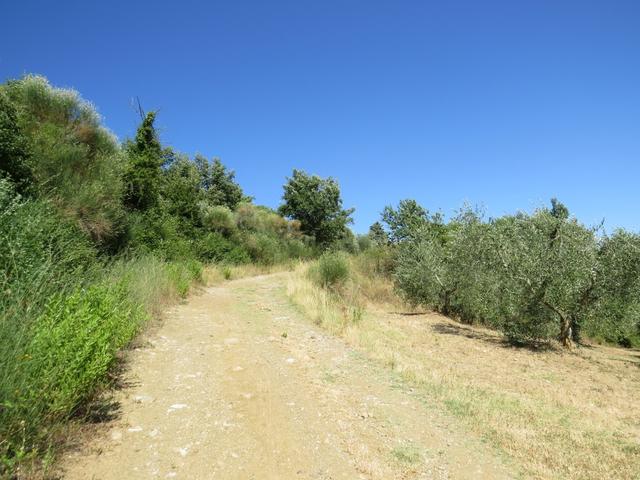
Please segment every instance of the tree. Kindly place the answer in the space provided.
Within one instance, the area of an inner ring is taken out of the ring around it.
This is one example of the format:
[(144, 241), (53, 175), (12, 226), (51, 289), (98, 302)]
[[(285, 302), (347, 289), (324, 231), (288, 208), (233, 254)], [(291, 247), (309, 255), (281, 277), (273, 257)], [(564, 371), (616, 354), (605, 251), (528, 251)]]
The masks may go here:
[(165, 169), (162, 193), (163, 201), (163, 207), (167, 210), (169, 214), (174, 215), (187, 222), (192, 226), (199, 222), (200, 212), (199, 204), (204, 200), (204, 193), (201, 187), (201, 181), (198, 169), (194, 163), (185, 156), (179, 156), (169, 167)]
[(29, 184), (32, 180), (32, 174), (28, 163), (30, 152), (28, 139), (18, 123), (18, 118), (17, 111), (14, 104), (10, 100), (4, 90), (0, 90), (0, 174), (8, 177), (13, 181), (18, 191), (22, 193), (28, 188)]
[(382, 222), (387, 225), (389, 232), (389, 239), (392, 244), (398, 244), (404, 241), (414, 239), (424, 229), (428, 227), (439, 228), (444, 225), (442, 216), (438, 213), (430, 215), (428, 211), (412, 199), (406, 199), (399, 202), (397, 209), (395, 209), (391, 206), (386, 206), (381, 214)]
[(163, 151), (154, 124), (156, 117), (156, 112), (149, 112), (145, 116), (136, 133), (135, 139), (126, 145), (128, 156), (128, 165), (124, 176), (125, 182), (125, 203), (129, 209), (143, 211), (150, 209), (158, 205), (162, 179), (162, 167), (167, 161), (167, 151)]
[(304, 233), (313, 237), (318, 245), (325, 248), (337, 241), (343, 236), (348, 224), (352, 222), (351, 216), (354, 209), (343, 209), (339, 186), (337, 182), (331, 177), (325, 179), (315, 175), (309, 175), (303, 171), (294, 169), (292, 175), (284, 186), (283, 203), (279, 208), (279, 214), (300, 221), (301, 229)]
[(477, 301), (478, 288), (487, 286), (480, 274), (481, 261), (479, 255), (483, 224), (480, 217), (470, 210), (464, 210), (448, 225), (435, 224), (437, 228), (428, 222), (412, 234), (412, 240), (402, 242), (398, 247), (397, 265), (395, 278), (396, 285), (409, 301), (415, 304), (421, 304), (437, 310), (446, 315), (456, 315), (468, 322), (475, 320), (481, 309)]
[(424, 305), (437, 310), (446, 315), (451, 315), (451, 298), (456, 289), (455, 281), (451, 274), (455, 272), (450, 267), (448, 249), (433, 235), (424, 231), (425, 234), (412, 241), (403, 242), (399, 248), (395, 277), (396, 284), (410, 303)]
[(495, 222), (492, 229), (493, 252), (495, 252), (493, 263), (502, 294), (501, 309), (504, 318), (503, 329), (507, 335), (517, 340), (536, 340), (557, 337), (565, 346), (569, 346), (574, 338), (573, 331), (582, 317), (596, 278), (597, 246), (594, 230), (586, 228), (568, 216), (568, 209), (555, 201), (551, 210), (541, 209), (531, 215), (520, 214), (512, 217), (504, 217)]
[(377, 221), (370, 226), (368, 235), (372, 243), (378, 246), (382, 246), (387, 245), (389, 241), (389, 237), (387, 233), (384, 229), (381, 223)]
[(196, 155), (194, 161), (200, 174), (201, 180), (201, 185), (205, 193), (206, 200), (213, 205), (222, 205), (234, 210), (241, 202), (246, 201), (250, 202), (251, 198), (244, 195), (243, 191), (239, 184), (235, 181), (235, 171), (229, 170), (217, 157), (211, 162), (201, 155)]
[(613, 235), (604, 237), (601, 241), (598, 253), (597, 270), (595, 278), (589, 290), (585, 292), (580, 326), (593, 337), (629, 346), (640, 346), (640, 235), (617, 229)]

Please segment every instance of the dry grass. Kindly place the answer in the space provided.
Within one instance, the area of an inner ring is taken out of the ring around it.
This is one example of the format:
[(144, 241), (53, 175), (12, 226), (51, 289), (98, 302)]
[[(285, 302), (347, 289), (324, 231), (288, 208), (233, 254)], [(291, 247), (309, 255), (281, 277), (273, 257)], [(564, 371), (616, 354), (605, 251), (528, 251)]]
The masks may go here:
[(203, 280), (206, 286), (213, 286), (224, 282), (224, 281), (237, 279), (286, 271), (290, 271), (296, 268), (301, 263), (298, 261), (294, 261), (273, 265), (264, 265), (252, 264), (234, 265), (212, 264), (205, 267), (203, 274)]
[(321, 290), (309, 280), (304, 267), (300, 267), (289, 276), (288, 293), (293, 302), (318, 324), (343, 337), (352, 345), (395, 371), (406, 381), (464, 423), (469, 430), (486, 439), (508, 455), (527, 477), (550, 479), (640, 479), (640, 351), (601, 346), (583, 347), (571, 352), (559, 350), (539, 351), (511, 347), (504, 342), (500, 334), (491, 330), (462, 325), (438, 314), (409, 312), (393, 295), (390, 281), (358, 273), (352, 275), (352, 289), (357, 289), (359, 300), (366, 302), (366, 312), (357, 323), (345, 315), (345, 298)]

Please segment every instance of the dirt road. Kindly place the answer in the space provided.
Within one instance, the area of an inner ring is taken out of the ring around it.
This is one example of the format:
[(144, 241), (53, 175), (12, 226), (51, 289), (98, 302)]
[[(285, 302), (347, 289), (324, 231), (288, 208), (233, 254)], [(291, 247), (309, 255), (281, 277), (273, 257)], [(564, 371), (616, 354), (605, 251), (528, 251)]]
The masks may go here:
[(328, 336), (301, 315), (289, 304), (284, 291), (285, 273), (228, 282), (220, 287), (209, 288), (168, 312), (162, 326), (151, 334), (130, 356), (126, 379), (129, 386), (118, 393), (121, 414), (79, 451), (69, 453), (63, 464), (63, 478), (87, 480), (168, 478), (199, 479), (498, 479), (511, 477), (502, 462), (488, 447), (464, 433), (454, 420), (441, 414), (387, 370), (368, 361), (339, 340)]

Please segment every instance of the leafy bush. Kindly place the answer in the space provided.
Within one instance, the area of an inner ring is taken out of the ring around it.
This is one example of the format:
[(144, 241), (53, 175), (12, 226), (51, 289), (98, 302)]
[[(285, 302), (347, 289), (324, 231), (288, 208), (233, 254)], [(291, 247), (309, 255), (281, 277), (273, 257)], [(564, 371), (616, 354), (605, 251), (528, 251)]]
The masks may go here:
[(53, 207), (44, 201), (26, 200), (16, 194), (10, 181), (0, 179), (0, 292), (0, 312), (4, 319), (15, 316), (26, 322), (31, 316), (31, 311), (37, 312), (41, 305), (38, 300), (58, 291), (63, 290), (69, 285), (76, 285), (79, 279), (87, 276), (87, 271), (96, 265), (96, 253), (88, 240), (74, 224), (61, 217)]
[(196, 247), (197, 254), (203, 261), (218, 262), (236, 264), (248, 263), (251, 259), (250, 255), (243, 247), (228, 239), (218, 232), (213, 232), (205, 235), (198, 240)]
[(204, 227), (210, 231), (217, 232), (226, 236), (232, 236), (236, 231), (236, 225), (233, 213), (227, 206), (212, 206), (204, 204), (201, 210), (201, 221)]
[(285, 252), (281, 243), (275, 238), (264, 233), (255, 233), (248, 236), (246, 240), (246, 247), (253, 261), (267, 265), (272, 265), (282, 261), (285, 259)]
[(314, 280), (324, 288), (334, 288), (346, 281), (349, 276), (349, 264), (345, 255), (337, 252), (327, 252), (320, 257), (316, 266), (312, 273)]
[[(182, 297), (187, 294), (191, 285), (201, 280), (202, 265), (195, 261), (167, 263), (151, 256), (118, 261), (104, 270), (102, 276), (94, 275), (93, 283), (62, 288), (56, 293), (34, 291), (32, 295), (42, 295), (30, 300), (43, 303), (43, 308), (29, 321), (22, 317), (9, 323), (4, 310), (0, 319), (0, 331), (3, 340), (0, 346), (0, 363), (4, 366), (0, 371), (0, 458), (9, 472), (17, 461), (40, 455), (51, 445), (61, 424), (92, 396), (106, 381), (106, 373), (116, 360), (117, 352), (129, 342), (150, 314), (159, 314), (163, 306), (173, 298)], [(4, 470), (0, 465), (0, 477)]]
[[(30, 153), (23, 166), (31, 172), (32, 190), (39, 195), (45, 195), (55, 201), (60, 210), (77, 221), (79, 226), (100, 246), (122, 229), (124, 212), (121, 203), (123, 185), (121, 176), (124, 160), (116, 139), (101, 123), (101, 119), (92, 105), (84, 100), (75, 91), (53, 88), (43, 77), (26, 76), (20, 80), (8, 82), (0, 88), (9, 99), (17, 113), (19, 132), (25, 135), (30, 146)], [(9, 172), (14, 177), (23, 175), (17, 172)]]
[(10, 101), (8, 96), (4, 90), (0, 89), (0, 177), (7, 177), (13, 181), (17, 186), (19, 191), (23, 192), (29, 189), (30, 185), (33, 181), (31, 168), (29, 164), (31, 151), (31, 146), (28, 139), (20, 125), (18, 119), (18, 114), (16, 106)]
[(89, 398), (104, 381), (106, 373), (115, 360), (117, 351), (128, 343), (146, 317), (143, 310), (129, 301), (126, 282), (115, 284), (99, 284), (85, 288), (79, 288), (70, 294), (54, 294), (47, 302), (43, 313), (28, 328), (29, 341), (22, 343), (21, 351), (14, 361), (4, 363), (0, 385), (0, 396), (2, 403), (0, 410), (0, 457), (10, 464), (13, 459), (34, 455), (48, 448), (58, 423), (71, 415), (78, 406)]

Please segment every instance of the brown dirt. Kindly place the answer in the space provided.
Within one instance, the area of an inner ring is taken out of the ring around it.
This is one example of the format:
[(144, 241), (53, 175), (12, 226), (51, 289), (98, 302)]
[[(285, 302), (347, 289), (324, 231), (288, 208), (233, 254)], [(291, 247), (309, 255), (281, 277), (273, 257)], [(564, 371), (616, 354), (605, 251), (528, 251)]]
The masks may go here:
[(211, 288), (168, 312), (162, 326), (130, 354), (125, 388), (117, 393), (121, 413), (79, 450), (67, 454), (62, 464), (64, 478), (95, 480), (153, 478), (216, 479), (499, 479), (512, 477), (495, 452), (460, 429), (455, 418), (445, 416), (392, 372), (366, 360), (342, 341), (326, 334), (289, 305), (284, 289), (283, 273), (228, 282), (223, 286)]

